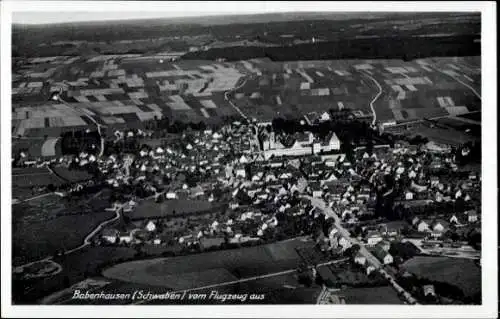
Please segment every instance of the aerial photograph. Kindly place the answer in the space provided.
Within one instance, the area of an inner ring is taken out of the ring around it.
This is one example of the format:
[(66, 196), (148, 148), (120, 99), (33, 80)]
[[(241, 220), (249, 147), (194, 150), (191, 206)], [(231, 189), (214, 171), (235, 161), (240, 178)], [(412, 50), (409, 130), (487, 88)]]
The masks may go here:
[[(481, 12), (444, 12), (292, 12), (215, 16), (99, 20), (29, 23), (17, 12), (12, 15), (11, 141), (12, 305), (482, 305), (482, 181)], [(57, 11), (22, 16), (61, 15)]]

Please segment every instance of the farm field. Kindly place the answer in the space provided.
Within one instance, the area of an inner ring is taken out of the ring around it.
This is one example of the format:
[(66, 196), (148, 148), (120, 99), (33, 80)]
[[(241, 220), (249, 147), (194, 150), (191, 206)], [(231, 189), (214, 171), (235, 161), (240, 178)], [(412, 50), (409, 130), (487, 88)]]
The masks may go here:
[[(140, 127), (142, 122), (167, 117), (170, 121), (218, 123), (232, 117), (240, 117), (237, 107), (249, 118), (268, 121), (278, 116), (296, 118), (312, 112), (320, 113), (333, 109), (349, 108), (359, 110), (365, 115), (372, 115), (370, 104), (372, 100), (378, 121), (402, 121), (462, 114), (480, 110), (480, 57), (430, 58), (411, 61), (395, 60), (338, 60), (274, 62), (268, 59), (256, 59), (232, 62), (221, 62), (193, 60), (164, 61), (162, 54), (141, 56), (119, 55), (97, 56), (75, 60), (67, 57), (33, 63), (19, 69), (14, 83), (12, 135), (38, 138), (28, 152), (33, 156), (57, 153), (58, 143), (55, 138), (65, 131), (86, 126), (88, 121), (81, 112), (91, 114), (99, 122), (107, 125), (108, 129), (130, 127)], [(63, 90), (63, 103), (47, 101), (50, 91)], [(53, 70), (51, 74), (39, 74), (40, 78), (33, 78), (32, 72), (42, 68)], [(48, 140), (39, 139), (47, 134)], [(29, 97), (35, 101), (25, 101)]]
[(54, 187), (65, 183), (65, 181), (57, 176), (53, 174), (46, 168), (12, 168), (12, 183), (13, 197), (16, 198), (17, 194), (27, 190), (31, 191), (31, 187), (43, 187), (53, 183)]
[[(230, 250), (226, 250), (179, 257), (134, 261), (117, 265), (105, 270), (102, 274), (107, 278), (142, 284), (161, 286), (176, 290), (188, 289), (255, 276), (296, 268), (301, 258), (295, 252), (295, 247), (312, 246), (312, 242), (303, 242), (298, 239), (266, 245)], [(282, 251), (278, 254), (274, 252), (277, 247)], [(286, 250), (286, 254), (281, 250)]]
[(389, 286), (384, 286), (380, 287), (358, 288), (350, 288), (339, 291), (336, 294), (345, 298), (346, 304), (395, 304), (403, 304), (403, 302), (398, 296), (396, 292), (393, 287)]
[(472, 113), (459, 116), (461, 118), (463, 118), (471, 120), (480, 122), (481, 120), (481, 112), (474, 112), (476, 113)]
[(461, 289), (466, 296), (473, 296), (473, 295), (481, 292), (481, 269), (472, 260), (468, 259), (441, 257), (431, 257), (417, 256), (405, 262), (402, 266), (403, 268), (421, 278), (427, 279), (432, 281), (448, 283)]
[(188, 200), (180, 199), (166, 200), (161, 203), (156, 203), (153, 199), (141, 201), (139, 204), (134, 210), (127, 215), (131, 220), (153, 218), (159, 218), (171, 216), (179, 216), (200, 213), (207, 212), (220, 206), (220, 204), (212, 204), (211, 202), (199, 200)]
[(255, 75), (246, 82), (244, 86), (235, 91), (233, 102), (245, 113), (263, 120), (276, 115), (291, 117), (311, 112), (319, 112), (346, 107), (363, 110), (367, 115), (371, 113), (369, 105), (381, 87), (381, 95), (375, 100), (374, 105), (378, 120), (409, 120), (466, 113), (480, 108), (480, 101), (470, 89), (459, 82), (464, 77), (477, 92), (480, 88), (480, 71), (458, 66), (450, 62), (461, 61), (465, 58), (433, 58), (406, 62), (401, 60), (348, 60), (326, 61), (274, 62), (255, 59), (248, 63)]
[(60, 197), (53, 195), (43, 197), (18, 204), (12, 205), (13, 243), (13, 262), (15, 266), (52, 255), (61, 250), (68, 250), (81, 244), (86, 235), (101, 222), (112, 217), (114, 213), (103, 210), (110, 205), (105, 194), (100, 194), (94, 198), (83, 200), (77, 204), (62, 201)]
[(91, 179), (92, 177), (89, 173), (83, 170), (71, 170), (67, 168), (58, 166), (53, 168), (53, 170), (56, 175), (64, 180), (72, 183), (77, 182), (85, 181)]
[[(448, 144), (453, 145), (459, 145), (464, 143), (469, 142), (479, 141), (481, 137), (480, 134), (480, 128), (475, 125), (468, 134), (465, 130), (458, 130), (454, 128), (440, 127), (436, 126), (432, 127), (426, 124), (421, 124), (408, 129), (403, 133), (407, 136), (412, 137), (419, 135), (427, 138), (430, 140), (440, 143)], [(477, 132), (479, 129), (479, 134)]]

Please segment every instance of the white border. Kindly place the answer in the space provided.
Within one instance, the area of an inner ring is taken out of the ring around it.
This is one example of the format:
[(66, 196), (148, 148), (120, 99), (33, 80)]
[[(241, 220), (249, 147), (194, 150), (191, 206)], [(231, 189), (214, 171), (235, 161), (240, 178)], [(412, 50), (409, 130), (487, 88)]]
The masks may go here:
[[(19, 2), (3, 1), (1, 5), (1, 105), (1, 208), (1, 255), (5, 257), (1, 263), (2, 283), (1, 287), (2, 317), (69, 317), (73, 316), (100, 317), (193, 317), (197, 316), (210, 317), (312, 317), (316, 318), (339, 317), (347, 318), (362, 317), (384, 318), (391, 317), (465, 318), (480, 317), (497, 317), (498, 308), (497, 271), (497, 166), (496, 114), (497, 110), (496, 89), (496, 2), (361, 2), (357, 3), (347, 2), (181, 2), (73, 2), (53, 1)], [(483, 152), (482, 195), (482, 235), (483, 241), (482, 280), (483, 304), (479, 306), (412, 306), (352, 305), (248, 306), (132, 306), (125, 307), (113, 306), (106, 307), (76, 306), (11, 306), (11, 260), (5, 256), (11, 256), (11, 163), (10, 121), (11, 117), (11, 66), (10, 62), (11, 22), (12, 12), (21, 11), (54, 11), (58, 12), (85, 11), (104, 11), (170, 11), (185, 12), (188, 16), (201, 11), (207, 14), (225, 13), (223, 14), (304, 11), (338, 11), (342, 12), (363, 11), (446, 11), (451, 12), (480, 11), (482, 15), (482, 83), (483, 104), (482, 129)]]

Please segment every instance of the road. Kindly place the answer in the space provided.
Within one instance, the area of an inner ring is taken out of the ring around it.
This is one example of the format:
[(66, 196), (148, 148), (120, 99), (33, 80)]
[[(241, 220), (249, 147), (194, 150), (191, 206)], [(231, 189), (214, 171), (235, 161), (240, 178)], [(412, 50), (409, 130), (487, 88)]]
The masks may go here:
[(246, 84), (247, 80), (246, 77), (243, 82), (238, 86), (230, 90), (225, 92), (224, 96), (225, 98), (234, 109), (246, 120), (248, 120), (248, 118), (241, 110), (241, 109), (234, 104), (233, 103), (229, 98), (228, 94), (242, 87)]
[(379, 98), (383, 91), (383, 90), (380, 84), (377, 80), (367, 73), (366, 72), (362, 72), (365, 76), (371, 79), (375, 84), (378, 87), (379, 91), (370, 103), (371, 113), (372, 111), (373, 116), (372, 125), (375, 125), (376, 123), (376, 119), (377, 119), (375, 110), (374, 105), (375, 101)]
[(312, 205), (318, 208), (326, 215), (334, 219), (334, 223), (340, 234), (349, 241), (352, 245), (357, 244), (360, 248), (359, 252), (366, 258), (367, 262), (377, 268), (382, 275), (386, 278), (397, 291), (403, 293), (408, 302), (412, 303), (416, 303), (416, 300), (398, 284), (395, 280), (383, 267), (382, 263), (370, 252), (366, 248), (363, 243), (356, 239), (351, 237), (349, 232), (341, 225), (341, 221), (338, 215), (329, 207), (326, 204), (322, 199), (306, 196), (306, 198), (310, 200)]

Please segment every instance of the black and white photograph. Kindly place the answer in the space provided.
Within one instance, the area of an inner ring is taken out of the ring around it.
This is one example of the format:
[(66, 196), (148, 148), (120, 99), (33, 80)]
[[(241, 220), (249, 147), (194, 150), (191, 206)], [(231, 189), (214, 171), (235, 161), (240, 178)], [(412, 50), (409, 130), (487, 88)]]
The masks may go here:
[(39, 1), (20, 3), (2, 1), (2, 135), (2, 317), (32, 316), (120, 316), (311, 317), (498, 317), (497, 266), (496, 2), (416, 2), (229, 2)]

